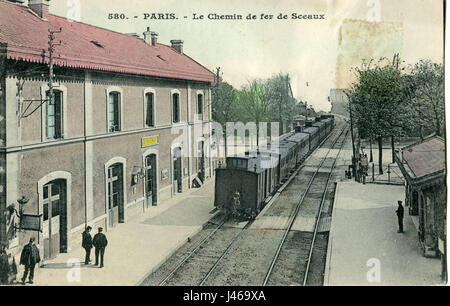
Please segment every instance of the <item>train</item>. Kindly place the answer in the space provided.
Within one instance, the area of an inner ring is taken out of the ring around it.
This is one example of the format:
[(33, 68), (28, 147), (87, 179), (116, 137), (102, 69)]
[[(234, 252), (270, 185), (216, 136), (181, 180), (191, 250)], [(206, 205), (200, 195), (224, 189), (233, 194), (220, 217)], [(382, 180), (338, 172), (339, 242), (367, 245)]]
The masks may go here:
[(314, 151), (331, 132), (334, 128), (334, 115), (323, 115), (312, 121), (306, 121), (304, 126), (295, 126), (293, 131), (283, 135), (272, 141), (239, 155), (234, 155), (226, 158), (226, 164), (216, 169), (214, 205), (217, 209), (229, 216), (241, 219), (254, 219), (265, 206), (271, 197), (289, 177), (292, 172), (300, 165), (310, 153)]

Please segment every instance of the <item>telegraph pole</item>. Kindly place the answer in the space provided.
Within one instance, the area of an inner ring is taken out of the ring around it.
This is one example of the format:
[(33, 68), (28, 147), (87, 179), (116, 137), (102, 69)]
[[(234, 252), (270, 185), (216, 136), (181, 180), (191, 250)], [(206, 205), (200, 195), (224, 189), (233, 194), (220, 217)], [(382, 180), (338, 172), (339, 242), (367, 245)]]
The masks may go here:
[(220, 73), (221, 67), (217, 67), (216, 70), (216, 85), (217, 87), (220, 83)]
[(308, 121), (308, 104), (305, 100), (305, 122)]
[(54, 99), (54, 87), (53, 83), (54, 79), (54, 65), (53, 60), (54, 60), (53, 56), (55, 49), (55, 47), (61, 45), (61, 41), (57, 44), (54, 43), (55, 38), (55, 34), (63, 32), (62, 31), (61, 27), (58, 31), (51, 31), (49, 28), (49, 37), (48, 35), (49, 40), (48, 45), (49, 43), (49, 49), (48, 47), (49, 55), (49, 84), (48, 82), (49, 90), (49, 99), (50, 103), (53, 103)]
[[(51, 104), (54, 103), (54, 87), (53, 83), (54, 79), (53, 55), (55, 50), (55, 47), (61, 45), (61, 41), (57, 44), (54, 43), (55, 37), (54, 35), (62, 32), (61, 27), (59, 31), (51, 31), (49, 28), (49, 36), (48, 34), (49, 42), (48, 40), (49, 48), (48, 47), (49, 55), (49, 84), (48, 82), (49, 90), (49, 97), (47, 101)], [(49, 251), (49, 255), (51, 258), (52, 248), (51, 249), (52, 242), (52, 205), (51, 200), (48, 208), (49, 214), (49, 220), (48, 224), (49, 230), (49, 244), (50, 246)]]

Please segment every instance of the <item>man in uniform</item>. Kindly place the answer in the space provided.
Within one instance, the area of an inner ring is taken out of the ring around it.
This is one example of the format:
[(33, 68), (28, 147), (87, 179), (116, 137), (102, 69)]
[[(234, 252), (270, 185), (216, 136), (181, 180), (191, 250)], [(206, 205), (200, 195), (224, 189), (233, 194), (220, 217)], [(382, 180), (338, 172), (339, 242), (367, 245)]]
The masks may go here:
[(104, 268), (104, 253), (108, 242), (105, 235), (102, 233), (103, 229), (104, 228), (99, 227), (98, 229), (98, 233), (94, 236), (92, 244), (94, 245), (95, 249), (95, 265), (98, 265), (99, 254), (100, 256), (100, 268)]
[(22, 251), (20, 260), (20, 264), (25, 266), (25, 270), (22, 279), (22, 283), (24, 286), (26, 278), (29, 272), (29, 283), (33, 285), (34, 273), (34, 269), (36, 264), (40, 262), (40, 258), (39, 251), (37, 247), (34, 243), (36, 238), (32, 237), (31, 236), (29, 243), (30, 244), (25, 245)]
[(6, 252), (6, 246), (2, 244), (1, 246), (0, 253), (0, 285), (4, 285), (8, 284), (9, 268), (9, 260), (8, 256)]
[(88, 262), (91, 262), (90, 256), (91, 250), (93, 246), (92, 242), (92, 238), (90, 232), (92, 228), (89, 226), (88, 226), (82, 235), (82, 246), (85, 250), (86, 251), (85, 262), (86, 265), (90, 263)]
[(403, 233), (403, 225), (404, 209), (402, 205), (402, 201), (398, 201), (398, 210), (397, 208), (396, 213), (398, 218), (398, 222), (399, 228), (398, 233)]

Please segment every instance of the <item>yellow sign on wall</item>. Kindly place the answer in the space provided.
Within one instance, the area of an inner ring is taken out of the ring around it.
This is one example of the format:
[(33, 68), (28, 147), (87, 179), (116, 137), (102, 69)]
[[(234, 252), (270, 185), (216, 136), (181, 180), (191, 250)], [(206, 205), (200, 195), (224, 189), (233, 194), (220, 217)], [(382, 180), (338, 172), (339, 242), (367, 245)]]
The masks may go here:
[(150, 137), (142, 138), (141, 143), (141, 144), (143, 148), (146, 147), (158, 144), (158, 136), (152, 136), (154, 137)]

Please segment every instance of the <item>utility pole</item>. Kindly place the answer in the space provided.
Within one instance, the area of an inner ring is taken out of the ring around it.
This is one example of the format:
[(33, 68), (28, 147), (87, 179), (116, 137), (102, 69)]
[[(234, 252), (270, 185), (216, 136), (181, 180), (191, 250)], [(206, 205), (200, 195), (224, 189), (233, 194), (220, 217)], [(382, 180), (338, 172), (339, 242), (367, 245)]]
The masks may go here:
[(53, 64), (54, 57), (53, 55), (55, 51), (55, 47), (61, 45), (61, 41), (57, 44), (54, 43), (55, 38), (55, 34), (63, 32), (61, 27), (60, 30), (56, 31), (51, 31), (50, 29), (48, 30), (49, 34), (48, 36), (49, 40), (48, 42), (49, 46), (48, 50), (49, 52), (49, 84), (48, 82), (49, 90), (49, 103), (53, 103), (54, 101), (54, 87), (53, 83), (54, 79), (54, 62)]
[(348, 93), (345, 92), (345, 93), (349, 99), (349, 106), (350, 124), (350, 128), (352, 144), (352, 154), (353, 152), (352, 159), (352, 170), (356, 181), (358, 181), (357, 177), (356, 176), (357, 173), (356, 168), (356, 152), (354, 136), (353, 129), (353, 122), (352, 109), (351, 100), (348, 94)]
[[(49, 46), (48, 50), (49, 52), (49, 84), (48, 82), (49, 90), (49, 96), (47, 101), (50, 104), (54, 103), (54, 87), (53, 83), (54, 79), (53, 55), (55, 50), (55, 47), (61, 45), (61, 41), (57, 44), (54, 43), (55, 37), (54, 35), (62, 32), (61, 27), (59, 31), (54, 31), (48, 30), (49, 34), (48, 36), (49, 40), (48, 42)], [(52, 214), (51, 216), (52, 208), (52, 204), (51, 200), (48, 208), (49, 214), (49, 220), (48, 224), (49, 228), (49, 244), (50, 246), (49, 251), (49, 255), (51, 258), (52, 248), (51, 249), (52, 242)]]
[(217, 87), (220, 83), (220, 73), (221, 67), (217, 67), (216, 70), (216, 85)]

